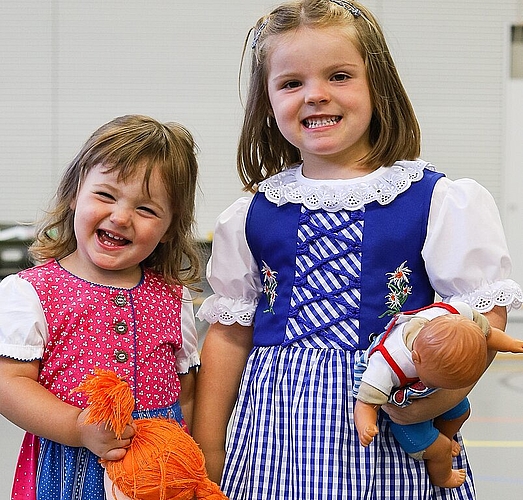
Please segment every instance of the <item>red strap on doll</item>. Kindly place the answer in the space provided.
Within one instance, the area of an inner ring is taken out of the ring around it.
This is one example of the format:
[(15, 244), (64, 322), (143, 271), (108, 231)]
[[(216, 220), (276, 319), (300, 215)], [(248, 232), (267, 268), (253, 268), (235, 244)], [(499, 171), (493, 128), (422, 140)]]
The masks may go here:
[(418, 378), (408, 378), (403, 371), (390, 354), (383, 344), (397, 322), (400, 315), (414, 315), (422, 311), (430, 308), (437, 307), (447, 310), (450, 314), (460, 314), (457, 310), (449, 304), (438, 302), (418, 309), (397, 314), (395, 316), (389, 323), (386, 330), (377, 344), (371, 351), (370, 355), (374, 354), (378, 350), (390, 366), (399, 379), (401, 387), (418, 381)]
[(458, 310), (456, 309), (451, 305), (447, 303), (440, 302), (436, 302), (434, 303), (429, 305), (418, 309), (399, 313), (395, 316), (397, 317), (399, 314), (404, 315), (412, 315), (425, 310), (437, 307), (437, 308), (441, 308), (447, 310), (449, 313), (454, 314), (460, 314)]

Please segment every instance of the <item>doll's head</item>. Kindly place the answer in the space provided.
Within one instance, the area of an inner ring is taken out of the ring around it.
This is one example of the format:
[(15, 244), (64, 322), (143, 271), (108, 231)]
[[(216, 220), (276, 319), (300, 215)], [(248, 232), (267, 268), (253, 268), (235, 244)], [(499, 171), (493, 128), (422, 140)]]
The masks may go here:
[(407, 94), (400, 79), (380, 25), (371, 12), (358, 2), (348, 2), (341, 0), (297, 0), (283, 3), (258, 20), (253, 30), (252, 51), (249, 86), (244, 119), (238, 150), (238, 172), (247, 189), (253, 189), (257, 183), (291, 165), (300, 161), (301, 157), (298, 149), (287, 141), (280, 132), (272, 112), (268, 92), (268, 79), (271, 51), (285, 41), (285, 37), (302, 28), (312, 29), (339, 28), (339, 36), (348, 38), (356, 47), (364, 61), (370, 94), (374, 108), (370, 128), (371, 150), (361, 161), (371, 166), (391, 165), (397, 160), (418, 158), (420, 149), (420, 137), (419, 126)]
[(434, 387), (452, 389), (468, 387), (477, 381), (485, 370), (487, 358), (487, 345), (485, 335), (477, 323), (463, 316), (456, 314), (447, 314), (428, 321), (421, 329), (415, 339), (413, 345), (412, 357), (420, 380), (428, 387)]
[[(86, 142), (64, 172), (56, 194), (53, 207), (49, 210), (39, 229), (35, 243), (31, 246), (31, 254), (36, 261), (44, 261), (52, 258), (61, 259), (75, 250), (77, 245), (74, 229), (74, 202), (80, 186), (87, 175), (93, 168), (102, 165), (109, 172), (117, 172), (118, 180), (123, 182), (137, 175), (143, 179), (144, 190), (148, 190), (149, 182), (153, 171), (157, 172), (167, 191), (172, 215), (172, 221), (167, 233), (166, 241), (159, 244), (142, 264), (161, 272), (168, 281), (186, 284), (199, 281), (199, 261), (192, 239), (194, 220), (197, 176), (196, 146), (189, 131), (177, 123), (161, 123), (147, 116), (127, 115), (112, 120), (96, 130)], [(186, 274), (181, 271), (184, 266), (192, 270)]]

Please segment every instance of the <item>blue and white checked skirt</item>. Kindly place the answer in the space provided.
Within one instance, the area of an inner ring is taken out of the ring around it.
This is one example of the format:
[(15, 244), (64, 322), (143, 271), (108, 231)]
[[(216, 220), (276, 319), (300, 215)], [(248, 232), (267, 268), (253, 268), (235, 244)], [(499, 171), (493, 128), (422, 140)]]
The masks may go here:
[(413, 460), (400, 448), (390, 433), (386, 422), (380, 417), (380, 432), (368, 448), (362, 447), (359, 442), (353, 419), (354, 400), (352, 395), (354, 352), (341, 349), (313, 348), (293, 344), (286, 347), (275, 346), (254, 348), (250, 356), (242, 380), (239, 397), (230, 424), (222, 488), (231, 500), (323, 500), (332, 499), (377, 500), (386, 499), (419, 500), (471, 500), (475, 498), (473, 482), (462, 441), (462, 453), (455, 461), (454, 467), (467, 470), (467, 479), (462, 487), (454, 489), (441, 489), (430, 485), (423, 461)]

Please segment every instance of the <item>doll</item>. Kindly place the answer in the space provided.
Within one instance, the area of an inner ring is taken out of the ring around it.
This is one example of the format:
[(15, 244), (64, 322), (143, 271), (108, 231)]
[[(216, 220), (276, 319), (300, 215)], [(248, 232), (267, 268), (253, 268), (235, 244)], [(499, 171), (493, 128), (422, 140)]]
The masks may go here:
[[(396, 315), (383, 334), (377, 337), (365, 353), (358, 368), (363, 370), (359, 387), (355, 386), (356, 402), (354, 415), (360, 441), (363, 446), (368, 446), (378, 431), (376, 423), (379, 407), (394, 398), (394, 389), (416, 384), (415, 390), (425, 396), (438, 388), (455, 389), (469, 387), (478, 381), (485, 369), (488, 349), (508, 352), (523, 353), (523, 341), (514, 339), (497, 328), (491, 328), (485, 317), (465, 304), (456, 302), (452, 304), (436, 303), (424, 309)], [(406, 426), (391, 423), (391, 430), (400, 444), (413, 458), (425, 460), (431, 482), (437, 486), (448, 487), (458, 487), (465, 481), (465, 470), (452, 470), (452, 456), (459, 454), (460, 448), (453, 438), (470, 413), (469, 401), (465, 399), (455, 407), (432, 421)]]
[[(228, 500), (217, 485), (207, 477), (203, 455), (197, 444), (178, 422), (164, 418), (134, 419), (135, 434), (123, 459), (115, 461), (100, 460), (106, 471), (105, 476), (106, 495), (108, 499), (123, 500), (191, 500), (195, 499)], [(94, 375), (89, 375), (75, 391), (85, 392), (88, 397), (89, 411), (86, 423), (103, 424), (112, 429), (118, 438), (131, 420), (131, 414), (134, 407), (134, 399), (129, 385), (110, 370), (95, 369)]]

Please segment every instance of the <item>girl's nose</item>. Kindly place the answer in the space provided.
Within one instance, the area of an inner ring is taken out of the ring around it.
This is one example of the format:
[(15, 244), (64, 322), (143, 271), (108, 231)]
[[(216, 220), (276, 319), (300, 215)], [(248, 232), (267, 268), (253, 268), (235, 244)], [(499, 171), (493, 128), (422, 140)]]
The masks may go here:
[(116, 205), (115, 205), (110, 217), (111, 222), (119, 226), (125, 227), (129, 226), (132, 218), (132, 212), (130, 209)]
[(325, 103), (329, 101), (330, 97), (328, 92), (324, 85), (317, 83), (319, 84), (312, 84), (308, 87), (307, 92), (305, 96), (305, 100), (307, 104), (316, 105)]

